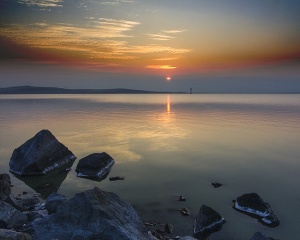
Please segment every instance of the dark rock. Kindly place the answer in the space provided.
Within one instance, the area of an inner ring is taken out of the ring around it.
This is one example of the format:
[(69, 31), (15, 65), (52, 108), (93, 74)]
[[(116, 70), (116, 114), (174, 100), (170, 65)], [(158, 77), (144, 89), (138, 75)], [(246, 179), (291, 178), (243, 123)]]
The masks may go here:
[(270, 205), (266, 202), (256, 193), (248, 193), (250, 194), (245, 194), (239, 197), (235, 200), (233, 200), (234, 206), (233, 204), (233, 208), (239, 211), (255, 217), (262, 223), (267, 226), (271, 227), (275, 227), (279, 225), (280, 223), (279, 217), (278, 217), (272, 209)]
[(211, 183), (213, 187), (214, 185), (214, 188), (218, 188), (222, 186), (222, 184), (217, 182), (212, 182), (214, 183)]
[(63, 195), (59, 194), (55, 192), (48, 196), (45, 206), (49, 213), (50, 214), (51, 214), (56, 212), (57, 208), (67, 201), (67, 198)]
[(80, 160), (79, 161), (76, 168), (77, 175), (78, 177), (95, 178), (100, 178), (102, 177), (109, 172), (115, 162), (114, 160), (111, 156), (104, 152), (100, 153), (95, 153), (91, 154), (84, 158)]
[(203, 204), (199, 210), (198, 214), (194, 223), (194, 228), (193, 232), (195, 237), (199, 239), (205, 239), (212, 233), (220, 230), (223, 223), (224, 224), (225, 223), (225, 219), (217, 212), (211, 208)]
[(165, 230), (167, 233), (172, 234), (173, 232), (173, 226), (170, 224), (165, 224), (164, 229), (165, 227)]
[(250, 240), (275, 240), (275, 239), (267, 237), (261, 233), (260, 232), (256, 232), (252, 237)]
[(37, 240), (41, 239), (45, 240), (56, 239), (64, 240), (75, 239), (79, 239), (83, 240), (88, 239), (104, 239), (133, 240), (153, 240), (153, 238), (148, 232), (146, 228), (131, 205), (121, 200), (116, 194), (102, 191), (96, 187), (93, 189), (77, 194), (59, 207), (54, 214), (44, 217), (40, 224), (34, 226), (35, 233), (32, 238)]
[(184, 216), (189, 216), (190, 215), (190, 211), (186, 208), (183, 208), (179, 209), (180, 213)]
[(34, 210), (34, 209), (37, 205), (41, 203), (41, 200), (36, 196), (30, 195), (26, 197), (25, 197), (20, 200), (19, 201), (20, 206), (21, 204), (22, 209), (26, 211), (27, 210)]
[(9, 204), (6, 203), (2, 201), (0, 201), (0, 222), (1, 228), (5, 228), (10, 229), (14, 228), (17, 229), (21, 228), (27, 221), (27, 217), (21, 212)]
[(32, 240), (32, 237), (29, 235), (25, 233), (17, 232), (12, 230), (4, 229), (0, 229), (0, 239), (3, 240)]
[(182, 195), (178, 196), (178, 199), (176, 200), (181, 201), (186, 201), (186, 198)]
[[(46, 175), (32, 176), (16, 176), (19, 180), (23, 181), (26, 185), (35, 190), (35, 192), (39, 193), (43, 199), (46, 199), (51, 193), (56, 192), (57, 192), (63, 182), (66, 178), (68, 174), (68, 173), (67, 171), (66, 173), (64, 168), (60, 168), (62, 169), (57, 169), (57, 170)], [(72, 162), (68, 164), (65, 166), (70, 166), (74, 163)]]
[(9, 164), (11, 172), (17, 175), (44, 175), (56, 170), (69, 163), (74, 161), (76, 158), (72, 152), (55, 138), (49, 130), (43, 130), (38, 133), (32, 138), (27, 141), (18, 148), (14, 150)]
[(123, 180), (126, 178), (122, 176), (117, 176), (115, 177), (110, 177), (109, 180), (112, 181)]
[(0, 200), (5, 201), (11, 193), (11, 185), (10, 176), (7, 174), (0, 174)]

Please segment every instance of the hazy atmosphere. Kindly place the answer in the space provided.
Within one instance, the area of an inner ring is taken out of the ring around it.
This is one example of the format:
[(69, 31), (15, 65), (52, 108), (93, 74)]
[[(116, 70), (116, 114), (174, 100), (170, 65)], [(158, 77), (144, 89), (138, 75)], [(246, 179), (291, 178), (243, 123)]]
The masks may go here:
[(70, 1), (58, 0), (5, 0), (0, 2), (0, 87), (27, 85), (72, 88), (128, 88), (148, 90), (179, 91), (188, 91), (191, 86), (195, 92), (258, 92), (300, 92), (300, 23), (300, 2), (296, 0), (258, 0), (250, 1), (230, 0), (226, 1), (216, 0), (166, 0), (162, 1), (130, 0), (74, 0)]

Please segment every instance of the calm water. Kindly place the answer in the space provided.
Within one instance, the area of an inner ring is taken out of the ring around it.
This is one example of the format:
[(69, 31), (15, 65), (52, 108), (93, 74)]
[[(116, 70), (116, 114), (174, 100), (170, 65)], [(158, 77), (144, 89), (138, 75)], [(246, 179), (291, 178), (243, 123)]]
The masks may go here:
[[(188, 235), (192, 233), (193, 222), (200, 206), (206, 204), (219, 212), (227, 221), (221, 231), (210, 236), (210, 240), (248, 240), (257, 230), (272, 237), (282, 239), (300, 239), (300, 189), (299, 185), (300, 159), (300, 95), (194, 95), (12, 95), (0, 95), (0, 162), (1, 172), (9, 172), (8, 164), (13, 150), (42, 129), (48, 129), (78, 157), (71, 172), (39, 179), (18, 179), (11, 175), (14, 186), (13, 191), (17, 193), (23, 190), (40, 192), (44, 196), (55, 190), (70, 197), (76, 193), (97, 186), (104, 190), (112, 191), (134, 205), (143, 220), (174, 224), (175, 234)], [(270, 203), (281, 219), (281, 225), (272, 229), (262, 225), (252, 218), (233, 210), (231, 201), (243, 193), (257, 192), (265, 200)], [(110, 182), (108, 178), (100, 182), (77, 178), (74, 170), (79, 159), (91, 153), (106, 151), (117, 161), (109, 176), (125, 176), (125, 181)], [(192, 214), (188, 217), (182, 216), (177, 210), (182, 207), (190, 208)], [(210, 185), (214, 180), (224, 184), (222, 188), (215, 189)], [(186, 196), (187, 202), (176, 202), (178, 194)], [(50, 183), (50, 187), (44, 189), (40, 187), (46, 183)]]

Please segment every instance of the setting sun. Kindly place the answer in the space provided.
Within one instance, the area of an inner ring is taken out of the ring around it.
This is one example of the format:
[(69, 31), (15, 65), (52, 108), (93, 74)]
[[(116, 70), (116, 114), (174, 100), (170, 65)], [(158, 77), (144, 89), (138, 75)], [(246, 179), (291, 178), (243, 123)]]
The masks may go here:
[(171, 80), (171, 77), (166, 77), (166, 80), (169, 81)]

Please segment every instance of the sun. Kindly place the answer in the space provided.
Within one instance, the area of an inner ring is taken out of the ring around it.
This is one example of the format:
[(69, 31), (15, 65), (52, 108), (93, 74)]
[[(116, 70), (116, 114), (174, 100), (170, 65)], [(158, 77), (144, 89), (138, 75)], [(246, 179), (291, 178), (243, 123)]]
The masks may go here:
[(170, 81), (171, 79), (170, 75), (169, 77), (168, 75), (166, 78), (167, 81)]

